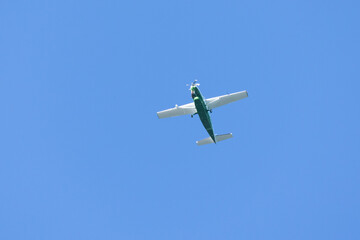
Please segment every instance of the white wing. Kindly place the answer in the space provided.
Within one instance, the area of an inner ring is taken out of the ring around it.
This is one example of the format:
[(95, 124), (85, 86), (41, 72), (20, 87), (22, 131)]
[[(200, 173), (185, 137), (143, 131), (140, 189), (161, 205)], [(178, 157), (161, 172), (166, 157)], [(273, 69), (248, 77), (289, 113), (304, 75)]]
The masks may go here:
[(209, 110), (219, 107), (232, 102), (240, 100), (249, 96), (246, 90), (244, 91), (238, 92), (221, 96), (216, 97), (208, 99), (206, 99), (206, 103)]
[(194, 114), (197, 112), (195, 106), (193, 102), (191, 103), (179, 106), (176, 105), (175, 108), (168, 109), (163, 111), (157, 112), (157, 114), (159, 118), (163, 118), (179, 116), (183, 115)]

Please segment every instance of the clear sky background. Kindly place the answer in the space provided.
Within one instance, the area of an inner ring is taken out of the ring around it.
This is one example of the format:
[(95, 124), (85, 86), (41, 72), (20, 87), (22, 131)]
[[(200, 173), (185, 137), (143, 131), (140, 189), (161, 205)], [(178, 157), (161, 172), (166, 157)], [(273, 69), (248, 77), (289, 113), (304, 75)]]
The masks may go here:
[[(360, 239), (360, 109), (359, 105), (360, 73), (360, 1), (156, 1), (12, 1), (2, 0), (0, 7), (0, 239), (277, 239)], [(159, 120), (155, 112), (192, 101), (187, 84), (198, 78), (203, 95), (207, 98), (248, 89), (249, 98), (214, 110), (211, 116), (216, 133), (233, 133), (234, 138), (217, 144), (198, 147), (195, 142), (208, 136), (198, 117), (185, 116)]]

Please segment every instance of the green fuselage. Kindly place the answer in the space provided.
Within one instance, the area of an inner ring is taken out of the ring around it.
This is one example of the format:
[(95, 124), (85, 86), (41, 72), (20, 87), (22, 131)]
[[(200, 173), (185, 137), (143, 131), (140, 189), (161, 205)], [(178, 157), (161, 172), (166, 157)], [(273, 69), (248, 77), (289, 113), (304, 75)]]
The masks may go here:
[(209, 109), (208, 111), (205, 101), (200, 91), (196, 86), (192, 86), (191, 89), (191, 93), (197, 112), (202, 123), (208, 133), (214, 142), (216, 143), (215, 137), (212, 125), (211, 120), (209, 113)]

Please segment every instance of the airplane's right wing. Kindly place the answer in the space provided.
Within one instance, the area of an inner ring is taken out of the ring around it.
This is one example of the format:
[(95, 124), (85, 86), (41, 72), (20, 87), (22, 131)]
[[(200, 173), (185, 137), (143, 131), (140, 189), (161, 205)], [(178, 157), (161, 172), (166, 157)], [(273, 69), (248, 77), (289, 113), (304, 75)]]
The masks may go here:
[(240, 100), (249, 96), (246, 90), (244, 91), (238, 92), (230, 94), (220, 96), (208, 99), (206, 99), (206, 103), (209, 110), (219, 107), (232, 102)]
[(196, 113), (197, 112), (195, 106), (193, 102), (191, 103), (179, 106), (176, 105), (175, 108), (168, 109), (163, 111), (157, 112), (158, 117), (161, 118), (165, 118), (178, 116), (185, 115), (191, 115)]

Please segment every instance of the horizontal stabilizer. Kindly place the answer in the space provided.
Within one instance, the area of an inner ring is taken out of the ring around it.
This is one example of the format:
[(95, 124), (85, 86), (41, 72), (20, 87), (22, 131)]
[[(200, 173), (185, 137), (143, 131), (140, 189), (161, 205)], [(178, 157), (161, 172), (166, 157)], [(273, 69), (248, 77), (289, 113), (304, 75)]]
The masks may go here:
[[(232, 134), (233, 133), (228, 133), (230, 134), (215, 135), (216, 142), (222, 141), (233, 137)], [(196, 142), (196, 144), (200, 146), (201, 145), (203, 145), (207, 144), (214, 143), (214, 142), (211, 137), (207, 137), (209, 138), (206, 138), (202, 140)]]

